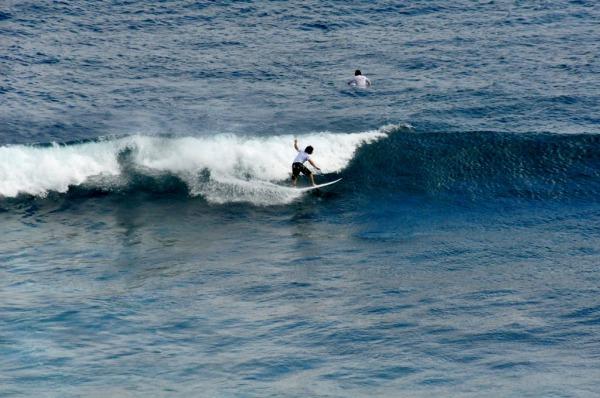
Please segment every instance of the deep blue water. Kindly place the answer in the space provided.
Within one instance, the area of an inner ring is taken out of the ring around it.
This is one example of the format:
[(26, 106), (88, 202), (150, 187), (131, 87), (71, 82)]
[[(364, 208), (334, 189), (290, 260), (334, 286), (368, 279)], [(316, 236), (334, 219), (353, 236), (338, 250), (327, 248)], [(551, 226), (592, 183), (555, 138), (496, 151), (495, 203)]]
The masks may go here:
[[(600, 389), (600, 77), (600, 10), (594, 1), (454, 1), (373, 2), (3, 1), (0, 10), (0, 397), (40, 396), (383, 397), (479, 396), (516, 397), (595, 397)], [(301, 194), (288, 186), (294, 139), (315, 146), (314, 161), (325, 170), (318, 182), (342, 178), (332, 189), (314, 194)], [(368, 90), (353, 89), (346, 84), (357, 67), (374, 82)]]

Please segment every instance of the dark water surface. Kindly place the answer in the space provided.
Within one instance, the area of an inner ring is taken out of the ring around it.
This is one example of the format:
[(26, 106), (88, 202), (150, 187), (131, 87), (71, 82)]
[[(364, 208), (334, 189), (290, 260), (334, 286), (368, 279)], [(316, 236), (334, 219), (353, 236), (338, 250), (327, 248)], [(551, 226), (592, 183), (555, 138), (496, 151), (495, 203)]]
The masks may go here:
[[(435, 396), (594, 397), (600, 389), (600, 148), (599, 9), (594, 1), (385, 2), (7, 1), (0, 6), (0, 397), (150, 396), (279, 397), (428, 397)], [(303, 195), (287, 187), (294, 139), (315, 146), (314, 160), (325, 170), (319, 181), (343, 180), (325, 193)], [(369, 90), (355, 90), (345, 85), (358, 67), (375, 83)]]

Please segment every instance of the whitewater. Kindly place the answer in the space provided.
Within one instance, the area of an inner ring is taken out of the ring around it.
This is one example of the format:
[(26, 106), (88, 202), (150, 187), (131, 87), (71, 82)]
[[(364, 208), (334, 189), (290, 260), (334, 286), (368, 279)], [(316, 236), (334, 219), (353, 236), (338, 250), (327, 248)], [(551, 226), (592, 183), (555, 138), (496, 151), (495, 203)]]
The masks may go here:
[[(264, 184), (265, 182), (282, 183), (289, 178), (290, 167), (295, 151), (292, 144), (295, 136), (289, 135), (264, 138), (229, 135), (215, 135), (206, 138), (198, 137), (169, 138), (136, 135), (127, 137), (111, 139), (99, 139), (92, 142), (62, 145), (36, 146), (13, 145), (0, 147), (0, 196), (9, 198), (24, 194), (44, 197), (49, 192), (65, 193), (73, 186), (84, 186), (101, 190), (117, 190), (129, 184), (124, 169), (150, 176), (173, 175), (186, 183), (192, 196), (200, 195), (210, 201), (219, 203), (245, 201), (257, 204), (277, 204), (286, 203), (301, 195), (291, 190), (283, 190), (275, 184)], [(385, 137), (389, 126), (376, 131), (348, 134), (321, 133), (302, 136), (302, 142), (318, 148), (317, 155), (320, 167), (330, 173), (337, 173), (347, 166), (358, 146)]]

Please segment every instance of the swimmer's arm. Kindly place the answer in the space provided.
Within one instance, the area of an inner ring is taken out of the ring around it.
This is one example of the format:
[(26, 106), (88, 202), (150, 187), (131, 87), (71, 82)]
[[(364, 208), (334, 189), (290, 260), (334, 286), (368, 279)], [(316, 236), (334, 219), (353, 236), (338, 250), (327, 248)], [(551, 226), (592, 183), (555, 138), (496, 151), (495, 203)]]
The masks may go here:
[(299, 149), (297, 143), (297, 139), (294, 139), (294, 147), (299, 153)]
[(308, 162), (315, 168), (320, 171), (321, 169), (310, 159), (308, 159)]
[(367, 78), (366, 79), (367, 86), (371, 86), (372, 85), (371, 81)]

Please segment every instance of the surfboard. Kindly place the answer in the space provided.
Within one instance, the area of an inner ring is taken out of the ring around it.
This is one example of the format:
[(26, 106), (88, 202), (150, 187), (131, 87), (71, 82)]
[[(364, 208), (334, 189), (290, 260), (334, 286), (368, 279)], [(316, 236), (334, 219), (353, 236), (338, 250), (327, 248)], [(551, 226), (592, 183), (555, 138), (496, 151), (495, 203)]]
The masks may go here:
[(342, 178), (339, 178), (339, 179), (329, 182), (313, 186), (308, 187), (296, 188), (294, 189), (301, 191), (309, 191), (321, 188), (332, 185), (342, 180)]

